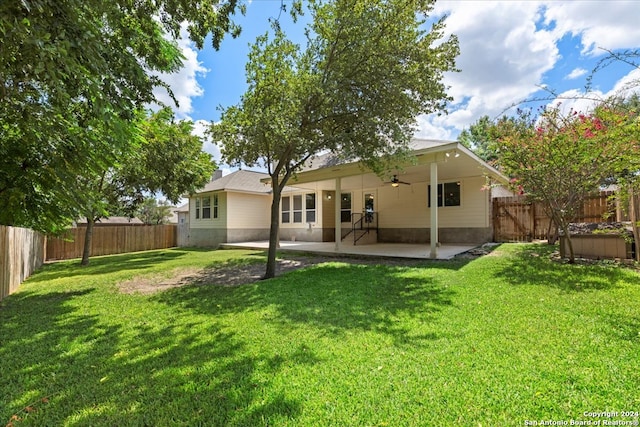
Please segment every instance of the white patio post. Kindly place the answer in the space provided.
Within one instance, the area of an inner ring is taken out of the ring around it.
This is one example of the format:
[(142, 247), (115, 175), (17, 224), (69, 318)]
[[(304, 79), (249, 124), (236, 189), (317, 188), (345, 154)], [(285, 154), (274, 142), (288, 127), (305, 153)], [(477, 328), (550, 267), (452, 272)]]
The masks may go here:
[(438, 191), (438, 166), (435, 160), (430, 165), (430, 198), (431, 202), (430, 211), (430, 258), (434, 259), (437, 258), (438, 228), (438, 197), (437, 199)]
[(335, 186), (335, 235), (335, 252), (341, 252), (341, 234), (342, 236), (341, 229), (341, 178), (337, 176)]

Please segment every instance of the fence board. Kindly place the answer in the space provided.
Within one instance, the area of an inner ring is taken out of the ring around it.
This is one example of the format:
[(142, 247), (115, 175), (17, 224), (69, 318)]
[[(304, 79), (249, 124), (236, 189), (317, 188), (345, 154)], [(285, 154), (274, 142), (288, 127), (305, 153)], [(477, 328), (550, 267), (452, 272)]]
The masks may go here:
[(30, 276), (35, 270), (41, 266), (44, 260), (44, 255), (45, 237), (41, 234), (32, 230), (22, 228), (5, 226), (0, 226), (0, 301), (4, 298), (17, 290), (20, 284)]
[[(90, 256), (98, 256), (149, 250), (170, 248), (177, 246), (177, 225), (172, 224), (168, 225), (128, 226), (119, 225), (115, 226), (98, 226), (93, 228), (93, 233), (90, 252)], [(46, 260), (57, 260), (78, 258), (82, 257), (85, 239), (86, 227), (79, 227), (70, 230), (64, 238), (51, 238), (47, 239)]]
[[(542, 204), (530, 202), (523, 196), (516, 196), (512, 197), (502, 197), (494, 198), (492, 210), (494, 229), (494, 241), (499, 242), (513, 242), (530, 241), (536, 239), (547, 239), (550, 232), (553, 232), (551, 220), (544, 211)], [(609, 199), (613, 192), (609, 191), (604, 191), (586, 199), (580, 212), (575, 222), (611, 222), (625, 220), (621, 216), (620, 209)]]

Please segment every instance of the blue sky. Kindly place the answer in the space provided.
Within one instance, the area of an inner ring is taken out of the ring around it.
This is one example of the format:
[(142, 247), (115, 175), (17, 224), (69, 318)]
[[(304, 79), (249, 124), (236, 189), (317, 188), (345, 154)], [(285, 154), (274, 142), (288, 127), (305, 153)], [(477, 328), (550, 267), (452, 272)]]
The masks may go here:
[[(574, 98), (583, 96), (587, 76), (606, 52), (601, 49), (618, 50), (640, 48), (640, 4), (637, 0), (623, 1), (578, 0), (574, 1), (521, 1), (443, 0), (436, 3), (432, 17), (447, 15), (447, 31), (459, 37), (461, 53), (456, 62), (461, 72), (447, 75), (445, 83), (450, 86), (449, 93), (454, 99), (446, 116), (425, 115), (417, 117), (417, 137), (455, 140), (460, 132), (484, 115), (497, 116), (510, 106), (523, 100), (550, 96), (540, 87), (546, 87), (565, 98)], [(176, 111), (179, 117), (195, 120), (197, 132), (202, 132), (208, 122), (218, 120), (220, 116), (217, 107), (237, 104), (246, 88), (244, 69), (249, 45), (269, 28), (269, 17), (275, 18), (279, 15), (280, 0), (254, 0), (248, 4), (247, 15), (236, 19), (244, 30), (238, 39), (225, 38), (219, 51), (209, 48), (197, 52), (187, 40), (180, 43), (186, 58), (184, 70), (165, 78), (181, 102)], [(603, 98), (619, 88), (627, 81), (640, 79), (640, 71), (622, 63), (597, 72), (590, 97)], [(291, 39), (303, 43), (303, 31), (307, 16), (294, 25), (284, 12), (280, 18)], [(563, 106), (588, 109), (591, 103), (583, 100), (564, 99)], [(219, 160), (219, 150), (208, 141), (203, 148)]]

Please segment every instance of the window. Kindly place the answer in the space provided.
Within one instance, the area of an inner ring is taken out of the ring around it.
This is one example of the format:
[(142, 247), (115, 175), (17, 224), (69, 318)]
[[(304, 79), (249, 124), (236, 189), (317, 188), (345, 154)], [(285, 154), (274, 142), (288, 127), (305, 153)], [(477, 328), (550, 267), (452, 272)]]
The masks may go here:
[(316, 193), (310, 193), (305, 195), (305, 199), (306, 221), (308, 223), (314, 223), (316, 220)]
[(286, 197), (282, 197), (281, 201), (282, 209), (282, 223), (290, 223), (290, 198), (291, 197), (287, 196)]
[(294, 195), (293, 198), (293, 222), (296, 223), (302, 223), (302, 195)]
[[(437, 203), (438, 207), (447, 206), (461, 206), (460, 182), (450, 182), (448, 183), (444, 183), (438, 184), (437, 191), (438, 191), (437, 198), (438, 199)], [(429, 184), (428, 189), (428, 206), (431, 207), (431, 187)]]
[(196, 219), (200, 219), (200, 206), (201, 204), (200, 199), (199, 197), (195, 199), (195, 217)]
[(351, 193), (341, 193), (341, 222), (351, 222), (351, 207), (352, 209), (351, 200)]
[(219, 202), (218, 194), (214, 194), (213, 197), (213, 218), (218, 218), (219, 212), (218, 214)]
[(211, 217), (211, 198), (208, 196), (202, 198), (202, 219), (210, 219)]

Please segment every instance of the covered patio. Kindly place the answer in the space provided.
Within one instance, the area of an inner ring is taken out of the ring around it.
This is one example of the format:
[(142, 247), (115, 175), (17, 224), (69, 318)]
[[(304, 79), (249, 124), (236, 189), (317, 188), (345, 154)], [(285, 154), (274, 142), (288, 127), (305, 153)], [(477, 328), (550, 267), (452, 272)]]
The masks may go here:
[[(291, 177), (290, 186), (305, 194), (293, 196), (292, 203), (284, 192), (286, 220), (282, 221), (279, 231), (283, 249), (296, 248), (323, 252), (416, 258), (447, 259), (492, 240), (493, 232), (490, 214), (491, 208), (491, 191), (484, 191), (491, 182), (506, 183), (507, 179), (461, 144), (451, 141), (413, 139), (410, 145), (411, 159), (389, 171), (387, 176), (380, 176), (365, 168), (358, 162), (344, 163), (330, 152), (311, 159), (304, 170)], [(310, 195), (312, 220), (304, 222), (302, 200)], [(296, 213), (296, 196), (298, 201), (297, 220), (292, 220), (290, 211)], [(271, 181), (267, 178), (262, 181), (267, 184)]]
[[(438, 249), (436, 258), (432, 256), (429, 244), (385, 243), (380, 243), (361, 245), (342, 244), (337, 251), (334, 242), (312, 242), (290, 241), (281, 241), (279, 250), (283, 251), (311, 253), (316, 254), (330, 254), (334, 256), (355, 256), (372, 257), (447, 260), (475, 248), (480, 245), (463, 244), (443, 244)], [(269, 241), (253, 241), (255, 242), (225, 243), (219, 247), (233, 250), (237, 248), (267, 250), (269, 245)]]

